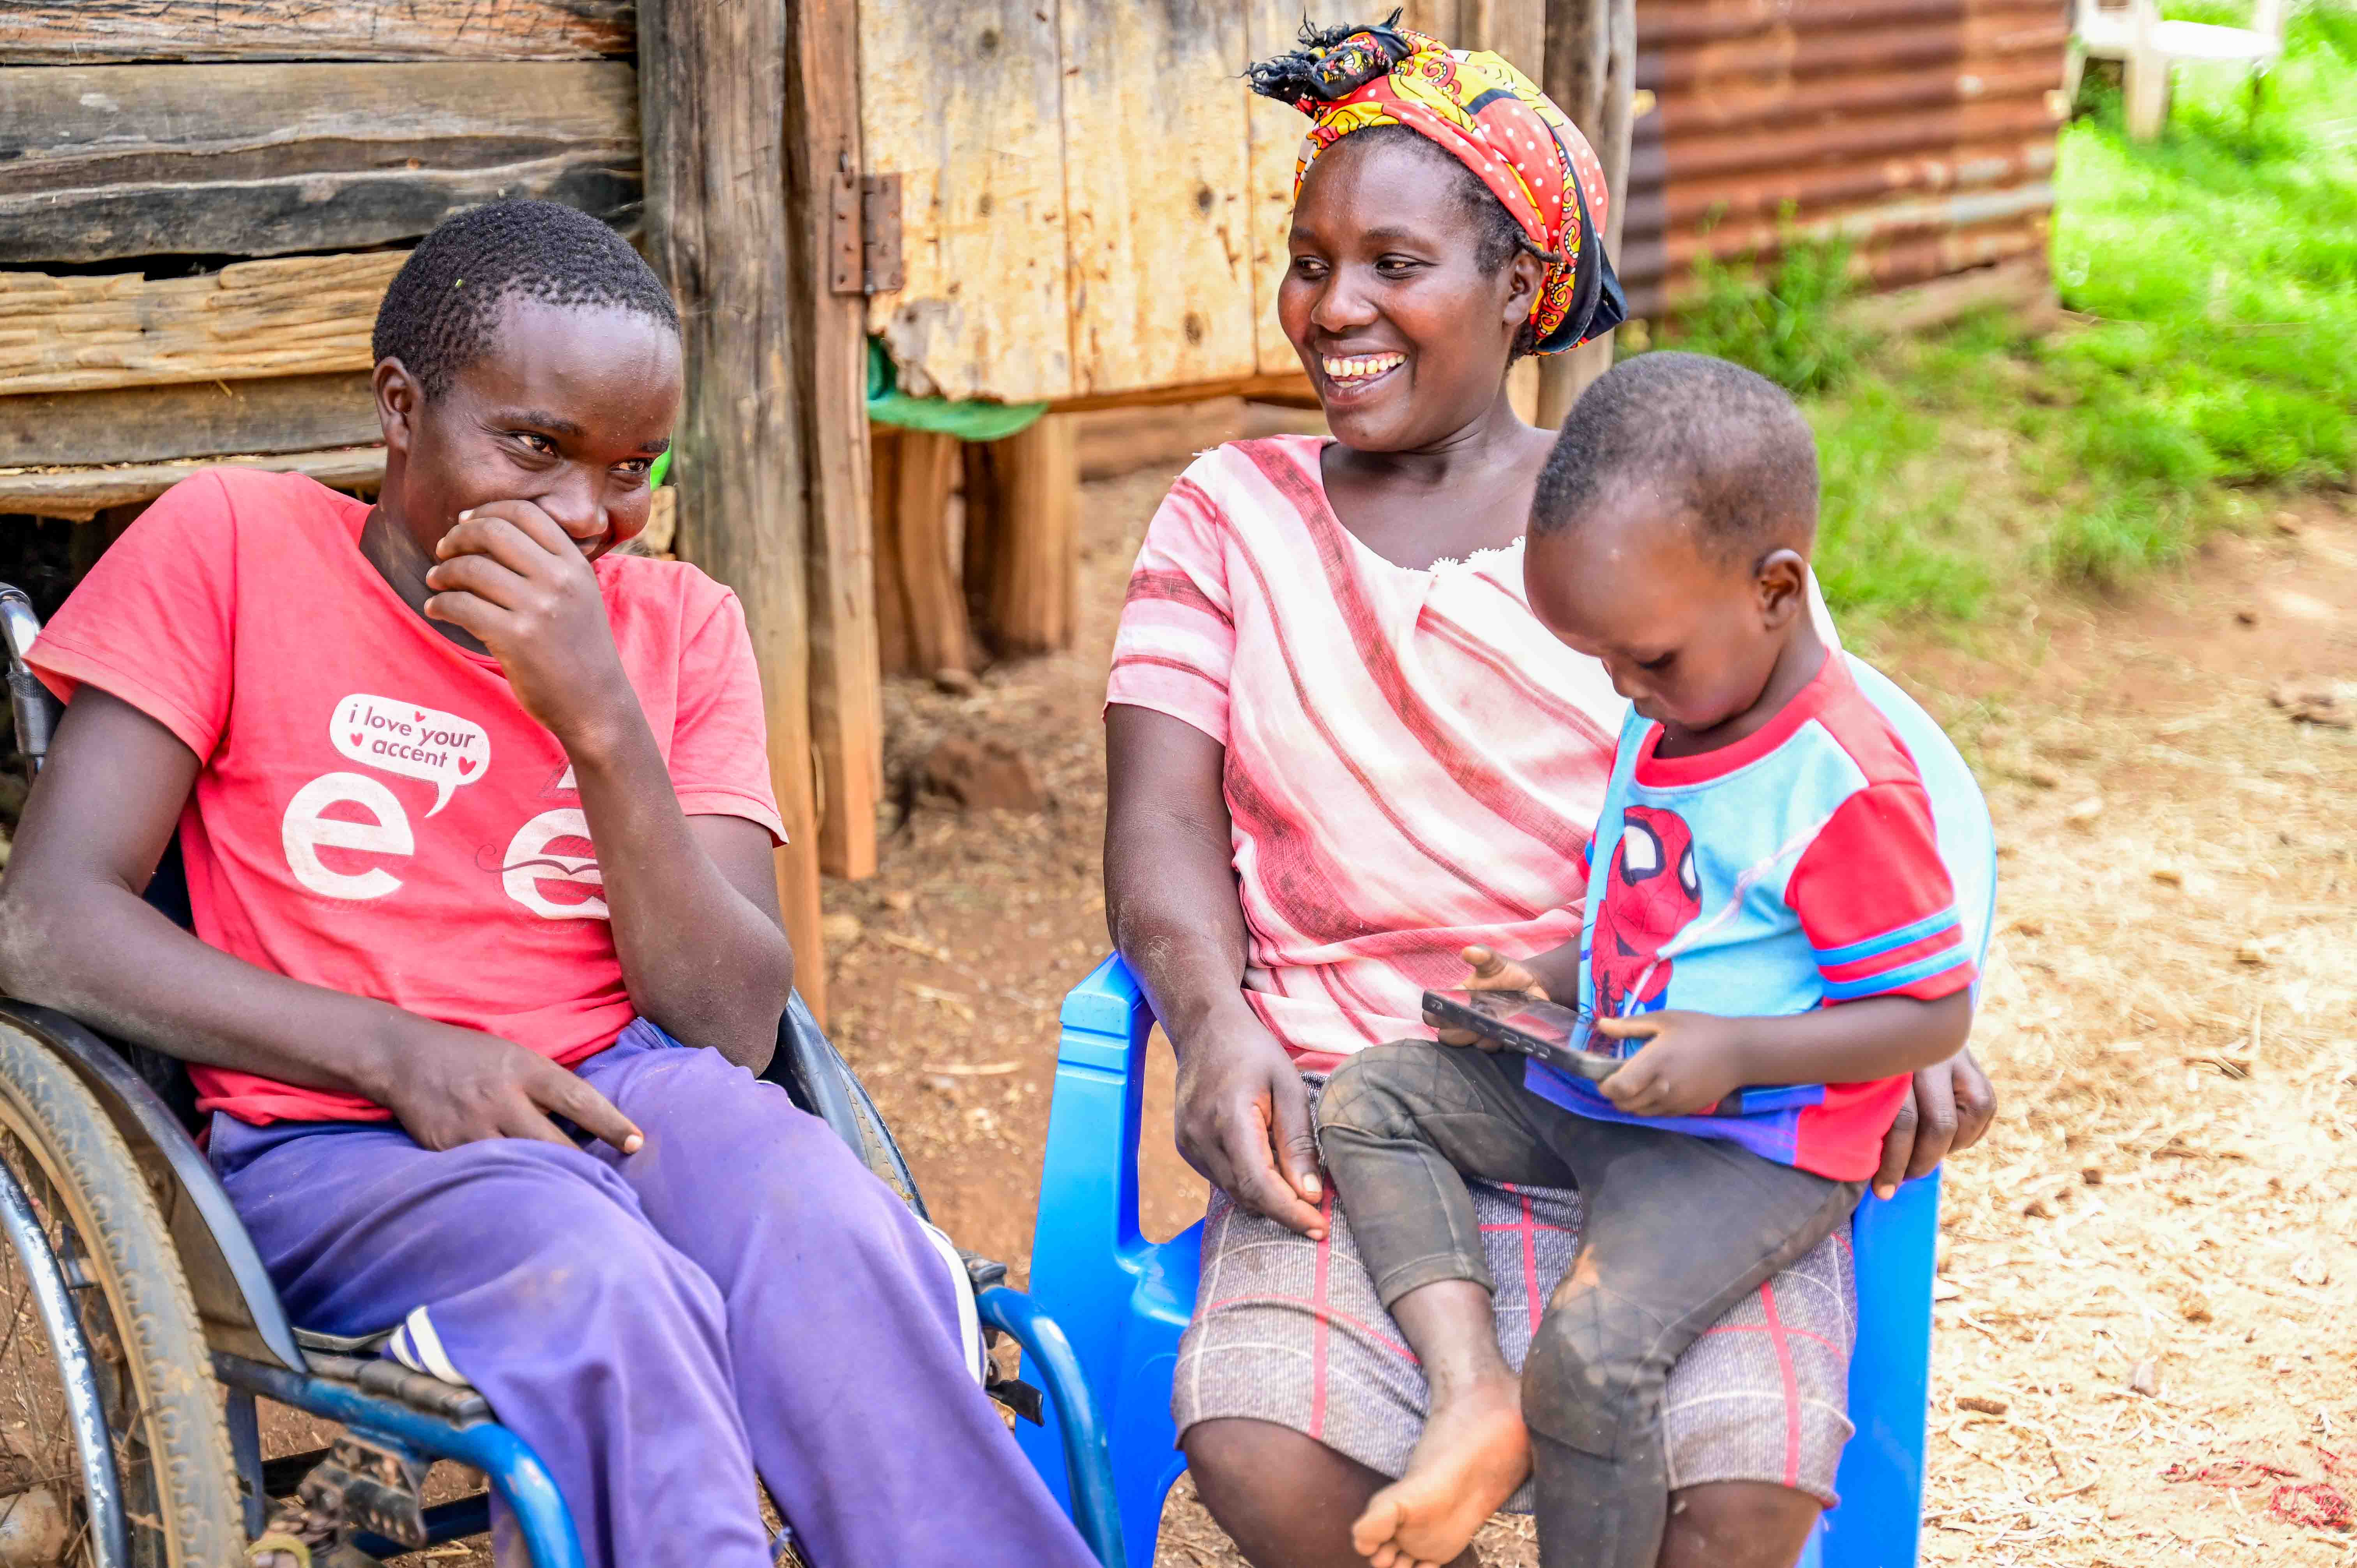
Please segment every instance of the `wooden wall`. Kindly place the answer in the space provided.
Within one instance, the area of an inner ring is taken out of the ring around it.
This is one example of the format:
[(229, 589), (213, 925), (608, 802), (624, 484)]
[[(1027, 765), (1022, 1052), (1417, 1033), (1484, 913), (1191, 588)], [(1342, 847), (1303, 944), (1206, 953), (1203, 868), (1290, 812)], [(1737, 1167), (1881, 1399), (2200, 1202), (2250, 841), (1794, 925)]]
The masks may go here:
[[(0, 10), (0, 467), (53, 471), (0, 475), (0, 510), (83, 519), (144, 485), (150, 495), (206, 458), (253, 457), (366, 486), (377, 434), (367, 386), (372, 317), (406, 246), (451, 212), (500, 196), (530, 195), (565, 201), (631, 229), (643, 200), (631, 8), (622, 0), (328, 0), (297, 6), (252, 0), (20, 0)], [(126, 463), (150, 466), (145, 475), (70, 471)]]
[(694, 0), (637, 7), (627, 0), (14, 0), (0, 8), (0, 513), (91, 520), (94, 540), (188, 470), (222, 460), (295, 469), (363, 493), (382, 481), (383, 456), (369, 388), (372, 318), (405, 250), (448, 213), (499, 197), (544, 197), (595, 213), (651, 248), (690, 324), (690, 392), (679, 435), (676, 548), (738, 590), (763, 667), (777, 793), (794, 845), (780, 856), (780, 884), (806, 997), (824, 1009), (817, 893), (820, 865), (855, 876), (873, 870), (880, 745), (867, 526), (862, 300), (818, 298), (813, 190), (823, 164), (857, 156), (855, 87), (833, 64), (854, 49), (853, 0), (783, 0), (722, 7)]
[[(906, 287), (871, 301), (869, 327), (888, 338), (907, 391), (959, 397), (1102, 402), (1152, 390), (1221, 385), (1300, 370), (1275, 319), (1295, 160), (1306, 122), (1292, 109), (1252, 97), (1240, 78), (1246, 63), (1288, 48), (1306, 14), (1320, 24), (1363, 17), (1371, 7), (1346, 0), (1227, 0), (1036, 7), (1026, 0), (906, 0), (860, 8), (860, 83), (867, 171), (902, 174)], [(1541, 0), (1420, 0), (1405, 20), (1463, 47), (1497, 48), (1536, 76), (1545, 45)]]

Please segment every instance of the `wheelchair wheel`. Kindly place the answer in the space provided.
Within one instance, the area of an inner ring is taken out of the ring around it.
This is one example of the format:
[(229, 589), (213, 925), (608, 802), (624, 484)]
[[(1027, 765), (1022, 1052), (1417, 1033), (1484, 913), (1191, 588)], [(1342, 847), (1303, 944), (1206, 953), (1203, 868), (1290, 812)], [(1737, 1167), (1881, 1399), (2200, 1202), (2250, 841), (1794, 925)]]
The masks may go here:
[[(12, 1232), (0, 1250), (0, 1563), (90, 1568), (101, 1562), (83, 1460), (76, 1437), (76, 1408), (102, 1418), (111, 1444), (130, 1568), (229, 1568), (241, 1561), (245, 1543), (241, 1497), (209, 1349), (156, 1198), (123, 1136), (76, 1074), (34, 1039), (0, 1019), (0, 1161), (23, 1195), (15, 1215), (45, 1240), (55, 1264)], [(50, 1305), (78, 1323), (86, 1357), (78, 1374), (68, 1373), (43, 1312), (45, 1289)]]

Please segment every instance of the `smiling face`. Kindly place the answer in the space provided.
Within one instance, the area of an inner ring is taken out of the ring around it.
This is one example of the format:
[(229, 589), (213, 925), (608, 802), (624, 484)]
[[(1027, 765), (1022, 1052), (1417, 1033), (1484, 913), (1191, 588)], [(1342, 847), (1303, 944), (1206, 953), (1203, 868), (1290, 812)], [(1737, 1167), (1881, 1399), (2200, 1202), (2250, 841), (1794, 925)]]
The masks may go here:
[(651, 501), (648, 469), (669, 445), (683, 391), (678, 334), (639, 312), (613, 307), (565, 307), (520, 297), (507, 301), (487, 350), (454, 376), (440, 396), (429, 399), (397, 359), (380, 361), (374, 379), (390, 458), (383, 506), (428, 561), (436, 544), (467, 509), (498, 500), (527, 499), (543, 508), (592, 559), (634, 538), (646, 526)]
[(1324, 405), (1329, 429), (1344, 445), (1363, 451), (1401, 451), (1427, 446), (1479, 419), (1499, 398), (1514, 338), (1534, 305), (1544, 265), (1524, 252), (1491, 273), (1483, 272), (1457, 166), (1447, 153), (1412, 135), (1363, 131), (1341, 138), (1311, 166), (1294, 210), (1289, 244), (1291, 261), (1278, 296), (1279, 317)]
[(1617, 690), (1641, 715), (1688, 736), (1703, 735), (1750, 710), (1766, 691), (1793, 620), (1804, 605), (1806, 564), (1791, 549), (1773, 550), (1755, 564), (1749, 555), (1715, 548), (1699, 540), (1691, 522), (1641, 487), (1615, 487), (1577, 518), (1529, 535), (1524, 560), (1526, 594), (1534, 615), (1567, 647), (1601, 661)]

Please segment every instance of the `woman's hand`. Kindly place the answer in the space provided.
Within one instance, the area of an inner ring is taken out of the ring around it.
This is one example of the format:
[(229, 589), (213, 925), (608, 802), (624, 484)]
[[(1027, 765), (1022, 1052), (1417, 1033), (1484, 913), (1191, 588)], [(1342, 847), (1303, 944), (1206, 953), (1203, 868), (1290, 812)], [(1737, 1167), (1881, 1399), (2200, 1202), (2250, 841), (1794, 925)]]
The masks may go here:
[(461, 628), (498, 659), (518, 699), (532, 717), (565, 743), (605, 725), (635, 703), (613, 641), (608, 617), (594, 571), (578, 544), (545, 510), (529, 500), (508, 500), (472, 508), (439, 542), (425, 584), (436, 592), (423, 606), (425, 616)]
[[(1545, 999), (1547, 993), (1541, 980), (1524, 964), (1503, 958), (1486, 946), (1473, 945), (1463, 948), (1461, 955), (1471, 970), (1461, 988), (1469, 991), (1526, 994), (1534, 999)], [(1501, 1048), (1499, 1042), (1469, 1030), (1442, 1027), (1429, 1014), (1423, 1020), (1436, 1030), (1440, 1043), (1458, 1047), (1473, 1046), (1493, 1053)]]
[(1175, 1137), (1182, 1158), (1249, 1212), (1272, 1219), (1313, 1240), (1323, 1240), (1328, 1230), (1318, 1205), (1323, 1193), (1306, 1087), (1287, 1053), (1247, 1010), (1243, 1016), (1199, 1029), (1178, 1048)]
[(1644, 1041), (1643, 1047), (1597, 1087), (1620, 1111), (1635, 1115), (1665, 1117), (1706, 1114), (1745, 1083), (1744, 1021), (1687, 1011), (1664, 1011), (1643, 1015), (1597, 1019), (1594, 1032), (1614, 1039)]
[(627, 1155), (642, 1145), (641, 1133), (605, 1097), (572, 1070), (500, 1036), (404, 1015), (385, 1046), (385, 1071), (372, 1096), (393, 1112), (400, 1125), (422, 1146), (437, 1152), (491, 1138), (520, 1138), (567, 1144), (574, 1143), (550, 1118), (559, 1115)]
[(1878, 1197), (1890, 1197), (1902, 1181), (1914, 1179), (1933, 1170), (1946, 1156), (1970, 1147), (1985, 1134), (1993, 1121), (1996, 1101), (1993, 1086), (1967, 1047), (1948, 1061), (1915, 1073), (1912, 1097), (1903, 1103), (1884, 1144), (1882, 1162), (1872, 1180), (1872, 1189)]

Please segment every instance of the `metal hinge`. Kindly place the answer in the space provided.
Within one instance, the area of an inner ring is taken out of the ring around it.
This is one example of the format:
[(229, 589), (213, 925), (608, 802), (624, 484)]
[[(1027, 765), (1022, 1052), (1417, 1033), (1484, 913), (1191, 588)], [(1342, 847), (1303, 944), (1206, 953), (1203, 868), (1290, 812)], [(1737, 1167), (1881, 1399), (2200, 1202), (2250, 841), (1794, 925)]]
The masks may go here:
[(834, 176), (830, 191), (830, 290), (836, 295), (870, 295), (899, 290), (906, 284), (901, 248), (901, 177), (898, 174), (862, 176), (846, 170)]

